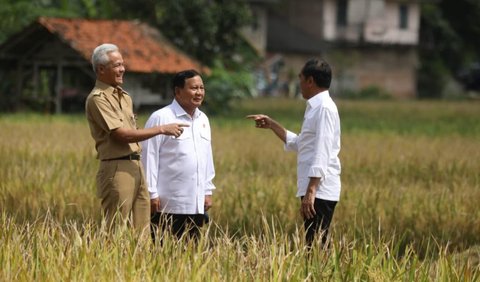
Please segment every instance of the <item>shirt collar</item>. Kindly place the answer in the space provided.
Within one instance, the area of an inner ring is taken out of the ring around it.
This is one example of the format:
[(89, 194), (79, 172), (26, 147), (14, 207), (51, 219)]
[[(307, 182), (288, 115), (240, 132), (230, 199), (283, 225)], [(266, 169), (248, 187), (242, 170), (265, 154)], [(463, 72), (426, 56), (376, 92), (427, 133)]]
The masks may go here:
[[(185, 115), (189, 116), (188, 112), (187, 114), (186, 112), (176, 100), (175, 98), (172, 103), (173, 112), (174, 111), (176, 116), (179, 117)], [(193, 116), (192, 119), (199, 117), (200, 113), (201, 112), (197, 109), (196, 108)]]
[(96, 80), (95, 87), (103, 91), (105, 94), (110, 95), (117, 93), (117, 89), (119, 92), (120, 90), (122, 94), (129, 94), (123, 90), (120, 86), (114, 87), (99, 80)]
[(307, 104), (311, 109), (315, 108), (321, 105), (325, 99), (325, 98), (329, 97), (329, 93), (328, 90), (324, 90), (324, 91), (318, 93), (314, 95), (314, 96), (307, 100)]

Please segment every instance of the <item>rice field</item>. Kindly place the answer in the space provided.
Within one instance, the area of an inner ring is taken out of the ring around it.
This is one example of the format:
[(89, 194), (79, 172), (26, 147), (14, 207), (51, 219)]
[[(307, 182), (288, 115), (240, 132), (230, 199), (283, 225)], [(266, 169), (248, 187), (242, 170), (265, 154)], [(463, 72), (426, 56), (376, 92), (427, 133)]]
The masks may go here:
[[(95, 196), (95, 176), (98, 164), (86, 121), (83, 115), (46, 116), (37, 114), (0, 114), (0, 156), (0, 281), (296, 281), (480, 281), (480, 137), (480, 101), (337, 101), (342, 123), (342, 196), (335, 213), (331, 229), (332, 244), (329, 250), (316, 249), (309, 255), (304, 248), (302, 222), (299, 213), (299, 200), (295, 198), (296, 172), (295, 154), (284, 152), (282, 144), (271, 132), (254, 128), (253, 123), (243, 117), (248, 114), (265, 113), (278, 120), (294, 132), (300, 129), (305, 103), (299, 100), (263, 99), (239, 101), (227, 116), (211, 117), (214, 157), (216, 171), (214, 201), (210, 216), (212, 220), (197, 244), (178, 242), (167, 236), (162, 246), (140, 238), (129, 229), (120, 229), (115, 234), (108, 233), (102, 223), (99, 203)], [(147, 113), (140, 116), (139, 124), (143, 124), (148, 117)]]

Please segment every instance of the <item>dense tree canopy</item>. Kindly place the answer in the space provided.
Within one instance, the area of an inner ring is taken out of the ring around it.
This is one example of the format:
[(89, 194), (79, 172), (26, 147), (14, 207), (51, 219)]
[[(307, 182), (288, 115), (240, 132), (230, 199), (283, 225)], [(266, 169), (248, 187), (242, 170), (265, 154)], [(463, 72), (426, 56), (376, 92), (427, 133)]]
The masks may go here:
[(477, 19), (480, 18), (480, 1), (476, 0), (442, 0), (433, 2), (422, 2), (421, 7), (420, 56), (420, 66), (418, 78), (419, 86), (419, 93), (420, 97), (431, 98), (441, 97), (445, 88), (446, 81), (446, 77), (452, 76), (459, 79), (465, 84), (466, 82), (461, 74), (469, 71), (470, 66), (475, 62), (480, 62), (480, 26)]

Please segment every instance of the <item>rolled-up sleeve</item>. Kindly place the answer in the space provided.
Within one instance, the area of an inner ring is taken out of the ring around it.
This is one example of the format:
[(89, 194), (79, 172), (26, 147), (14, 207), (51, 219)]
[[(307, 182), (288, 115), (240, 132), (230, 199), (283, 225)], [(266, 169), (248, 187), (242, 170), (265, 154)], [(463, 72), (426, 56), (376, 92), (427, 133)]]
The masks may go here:
[(323, 122), (317, 122), (317, 128), (315, 140), (315, 152), (312, 164), (310, 168), (309, 167), (308, 177), (318, 177), (324, 180), (327, 174), (327, 170), (330, 158), (332, 151), (334, 139), (335, 123), (335, 113), (326, 108), (322, 108), (319, 112), (318, 120), (320, 120)]
[(297, 152), (298, 150), (298, 135), (292, 132), (287, 130), (286, 133), (286, 141), (284, 147), (285, 151), (293, 151)]

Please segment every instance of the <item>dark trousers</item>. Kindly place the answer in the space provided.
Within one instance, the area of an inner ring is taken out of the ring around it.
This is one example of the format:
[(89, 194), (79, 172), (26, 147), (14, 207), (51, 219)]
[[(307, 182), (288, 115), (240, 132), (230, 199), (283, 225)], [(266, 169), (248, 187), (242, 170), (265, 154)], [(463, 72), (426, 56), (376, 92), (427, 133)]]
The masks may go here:
[(187, 232), (187, 239), (192, 239), (197, 240), (200, 233), (200, 229), (204, 224), (208, 223), (208, 216), (205, 214), (195, 214), (191, 215), (181, 214), (177, 214), (155, 213), (151, 218), (151, 233), (152, 239), (155, 243), (155, 238), (159, 227), (162, 232), (169, 232), (174, 235), (179, 239), (182, 237), (185, 232)]
[(331, 201), (315, 198), (314, 207), (316, 214), (313, 218), (309, 219), (304, 219), (304, 226), (306, 233), (306, 242), (308, 247), (311, 247), (314, 241), (315, 235), (320, 232), (322, 243), (322, 247), (326, 245), (329, 227), (334, 213), (335, 207), (337, 203), (336, 201)]

